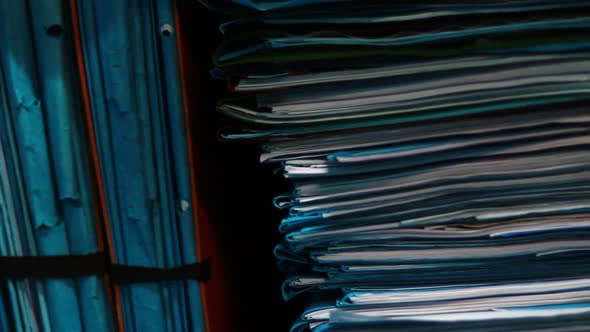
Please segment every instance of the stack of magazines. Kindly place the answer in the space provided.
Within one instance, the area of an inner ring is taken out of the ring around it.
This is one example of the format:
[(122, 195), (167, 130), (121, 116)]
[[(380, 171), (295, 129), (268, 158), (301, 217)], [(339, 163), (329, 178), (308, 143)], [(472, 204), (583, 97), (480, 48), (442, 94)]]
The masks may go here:
[(411, 2), (369, 1), (227, 1), (201, 1), (212, 10), (221, 11), (229, 18), (220, 28), (225, 37), (214, 55), (213, 77), (226, 79), (235, 96), (219, 102), (217, 110), (236, 120), (221, 132), (223, 140), (258, 143), (262, 150), (260, 162), (273, 163), (292, 184), (292, 190), (277, 197), (274, 205), (286, 211), (279, 228), (285, 237), (274, 251), (286, 276), (282, 293), (286, 299), (305, 294), (311, 303), (293, 327), (293, 331), (564, 331), (587, 331), (590, 327), (590, 149), (590, 4), (586, 1), (415, 1)]

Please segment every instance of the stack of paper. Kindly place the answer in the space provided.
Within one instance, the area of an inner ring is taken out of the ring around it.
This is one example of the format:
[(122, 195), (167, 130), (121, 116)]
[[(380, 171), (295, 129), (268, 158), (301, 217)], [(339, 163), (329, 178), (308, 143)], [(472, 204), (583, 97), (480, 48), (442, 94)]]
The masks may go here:
[(380, 1), (204, 1), (208, 7), (236, 16), (220, 27), (225, 39), (215, 54), (213, 76), (226, 79), (231, 89), (241, 95), (219, 102), (219, 111), (239, 121), (221, 133), (225, 140), (258, 142), (262, 149), (261, 162), (275, 163), (293, 186), (292, 191), (276, 198), (275, 204), (287, 212), (279, 227), (285, 238), (276, 248), (279, 265), (288, 273), (283, 289), (286, 299), (305, 292), (313, 302), (292, 330), (345, 331), (578, 331), (589, 329), (590, 290), (590, 113), (586, 110), (590, 97), (590, 4), (586, 1), (424, 1), (407, 3)]

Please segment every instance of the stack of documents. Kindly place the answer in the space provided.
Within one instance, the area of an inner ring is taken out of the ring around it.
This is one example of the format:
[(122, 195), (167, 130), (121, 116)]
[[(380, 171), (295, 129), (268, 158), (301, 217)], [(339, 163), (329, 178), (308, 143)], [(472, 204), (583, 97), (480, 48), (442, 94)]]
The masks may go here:
[(261, 162), (274, 163), (292, 184), (292, 191), (277, 197), (274, 204), (287, 212), (279, 227), (285, 238), (275, 249), (280, 266), (287, 274), (283, 290), (286, 299), (305, 292), (312, 303), (295, 324), (292, 331), (584, 331), (590, 329), (590, 114), (586, 108), (590, 98), (590, 4), (586, 1), (425, 1), (404, 3), (383, 1), (228, 1), (202, 1), (210, 8), (234, 16), (220, 27), (225, 38), (214, 55), (214, 77), (225, 79), (236, 96), (218, 103), (219, 111), (236, 120), (221, 132), (223, 140), (257, 142), (262, 147)]

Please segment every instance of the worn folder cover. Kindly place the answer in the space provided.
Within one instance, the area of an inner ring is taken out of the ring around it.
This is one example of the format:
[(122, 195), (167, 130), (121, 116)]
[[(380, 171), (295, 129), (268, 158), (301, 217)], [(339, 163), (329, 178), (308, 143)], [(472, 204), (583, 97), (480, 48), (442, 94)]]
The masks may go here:
[[(177, 2), (165, 0), (121, 2), (51, 0), (47, 1), (26, 1), (0, 4), (0, 36), (5, 45), (0, 52), (0, 308), (0, 329), (9, 331), (223, 331), (229, 324), (215, 323), (223, 312), (219, 303), (223, 279), (219, 278), (211, 285), (205, 285), (211, 276), (210, 258), (219, 259), (206, 213), (198, 196), (190, 121), (189, 81), (184, 70), (188, 62), (180, 32)], [(214, 273), (223, 273), (222, 263), (214, 265)], [(206, 306), (212, 313), (206, 317)]]
[[(16, 257), (25, 256), (88, 255), (102, 250), (101, 237), (95, 212), (94, 189), (82, 112), (69, 14), (63, 1), (33, 1), (3, 2), (0, 6), (0, 38), (4, 41), (0, 54), (0, 179), (2, 215), (0, 249), (2, 256)], [(3, 280), (2, 311), (2, 323), (5, 331), (107, 331), (112, 329), (112, 320), (108, 297), (109, 290), (101, 275), (74, 278), (36, 279), (31, 274), (31, 278)]]
[[(190, 173), (187, 130), (176, 35), (176, 26), (173, 1), (154, 1), (149, 3), (93, 2), (76, 2), (85, 77), (88, 83), (89, 99), (107, 211), (114, 258), (117, 262), (134, 266), (161, 268), (172, 268), (197, 262), (194, 195)], [(168, 280), (170, 281), (133, 283), (120, 286), (120, 310), (123, 328), (130, 331), (205, 331), (200, 285), (198, 280)]]

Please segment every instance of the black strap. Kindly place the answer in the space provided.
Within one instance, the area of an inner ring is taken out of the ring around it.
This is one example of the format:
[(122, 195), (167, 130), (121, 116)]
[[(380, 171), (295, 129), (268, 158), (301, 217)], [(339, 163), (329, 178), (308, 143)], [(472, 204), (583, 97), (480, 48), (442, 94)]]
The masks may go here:
[(173, 268), (159, 268), (132, 266), (110, 263), (109, 257), (104, 253), (99, 252), (94, 254), (80, 255), (40, 256), (8, 256), (0, 257), (0, 279), (45, 278), (51, 279), (68, 278), (96, 275), (103, 275), (108, 274), (113, 282), (120, 284), (163, 281), (168, 280), (190, 280), (207, 281), (210, 277), (210, 262), (207, 258), (203, 262), (190, 264)]
[(114, 264), (110, 265), (110, 275), (112, 280), (116, 283), (121, 284), (147, 282), (151, 282), (169, 280), (186, 280), (190, 279), (202, 281), (207, 281), (210, 277), (210, 264), (209, 259), (205, 259), (203, 262), (191, 264), (169, 269), (143, 267)]
[(104, 274), (106, 267), (105, 255), (102, 253), (93, 253), (95, 254), (81, 255), (53, 256), (20, 256), (0, 257), (0, 279), (17, 279), (30, 277), (39, 278), (66, 278)]

